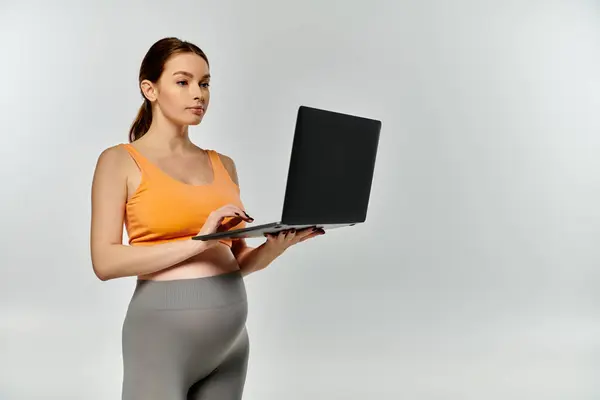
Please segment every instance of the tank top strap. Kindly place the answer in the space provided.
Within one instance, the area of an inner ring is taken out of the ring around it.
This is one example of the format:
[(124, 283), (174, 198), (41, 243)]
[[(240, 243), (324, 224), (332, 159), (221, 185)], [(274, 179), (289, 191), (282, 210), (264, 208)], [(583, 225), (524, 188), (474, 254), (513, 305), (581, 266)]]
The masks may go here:
[(152, 172), (155, 166), (139, 152), (135, 148), (131, 143), (122, 143), (121, 146), (125, 148), (137, 165), (140, 170), (142, 174), (148, 175), (149, 174), (153, 175)]
[(215, 176), (215, 183), (218, 182), (227, 185), (236, 185), (231, 178), (229, 172), (225, 167), (217, 151), (211, 149), (207, 149), (207, 151), (211, 160), (212, 165)]

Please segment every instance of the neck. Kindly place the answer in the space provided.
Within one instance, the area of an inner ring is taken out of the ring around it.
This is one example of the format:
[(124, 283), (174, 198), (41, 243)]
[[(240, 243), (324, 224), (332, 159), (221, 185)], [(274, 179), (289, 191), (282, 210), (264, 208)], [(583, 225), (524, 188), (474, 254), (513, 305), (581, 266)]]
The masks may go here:
[(188, 150), (194, 146), (189, 137), (188, 125), (176, 125), (163, 116), (162, 114), (158, 113), (153, 120), (148, 131), (140, 140), (144, 142), (144, 145), (162, 152), (166, 152), (171, 154), (178, 153), (182, 153)]

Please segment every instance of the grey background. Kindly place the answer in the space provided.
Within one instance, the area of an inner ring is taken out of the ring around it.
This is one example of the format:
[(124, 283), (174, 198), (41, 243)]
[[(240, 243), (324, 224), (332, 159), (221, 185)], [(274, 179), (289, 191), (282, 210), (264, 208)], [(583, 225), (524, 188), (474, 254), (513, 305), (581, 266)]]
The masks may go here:
[(566, 399), (599, 399), (600, 323), (598, 317), (600, 166), (600, 7), (597, 1), (474, 0), (354, 1), (261, 1), (83, 2), (0, 2), (0, 71), (2, 75), (0, 168), (2, 225), (0, 232), (0, 399), (117, 399), (120, 395), (121, 363), (120, 330), (135, 278), (101, 282), (92, 273), (89, 255), (90, 184), (97, 156), (104, 148), (127, 140), (127, 131), (142, 100), (136, 85), (139, 63), (150, 44), (164, 36), (176, 36), (197, 43), (210, 57), (213, 77), (211, 106), (202, 124), (192, 130), (191, 138), (201, 146), (216, 149), (236, 159), (246, 208), (259, 224), (279, 217), (297, 105), (305, 104), (382, 119), (383, 127), (367, 224), (333, 232), (291, 249), (267, 269), (247, 278), (251, 353), (245, 399)]

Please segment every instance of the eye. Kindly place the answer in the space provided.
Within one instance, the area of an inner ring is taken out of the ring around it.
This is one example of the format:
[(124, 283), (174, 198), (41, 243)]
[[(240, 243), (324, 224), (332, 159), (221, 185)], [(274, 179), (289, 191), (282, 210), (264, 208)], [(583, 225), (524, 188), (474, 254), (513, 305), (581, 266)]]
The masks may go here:
[(177, 84), (179, 85), (183, 84), (187, 84), (187, 81), (178, 81)]
[(211, 85), (207, 82), (203, 83), (200, 85), (203, 87), (208, 87)]

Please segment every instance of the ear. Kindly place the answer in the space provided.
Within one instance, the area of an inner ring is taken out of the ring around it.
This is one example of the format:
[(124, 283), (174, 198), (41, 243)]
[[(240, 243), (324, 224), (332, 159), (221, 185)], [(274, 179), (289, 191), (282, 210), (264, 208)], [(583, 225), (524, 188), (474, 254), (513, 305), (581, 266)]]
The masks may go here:
[(151, 102), (155, 101), (157, 97), (157, 89), (155, 85), (151, 82), (148, 80), (143, 80), (140, 84), (140, 88), (144, 96)]

